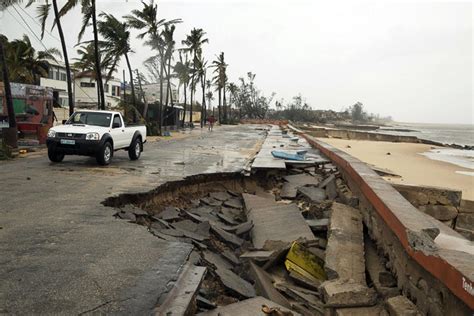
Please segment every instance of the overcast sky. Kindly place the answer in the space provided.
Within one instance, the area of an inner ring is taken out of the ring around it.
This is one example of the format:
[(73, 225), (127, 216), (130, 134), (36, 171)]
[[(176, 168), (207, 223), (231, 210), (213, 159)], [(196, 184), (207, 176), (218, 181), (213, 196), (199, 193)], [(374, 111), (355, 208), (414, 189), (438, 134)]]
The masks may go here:
[[(178, 25), (175, 34), (176, 42), (180, 43), (193, 27), (204, 29), (210, 42), (204, 46), (205, 56), (211, 60), (221, 51), (225, 52), (230, 81), (236, 81), (250, 71), (256, 73), (256, 84), (268, 95), (276, 91), (276, 99), (290, 101), (293, 96), (300, 93), (314, 109), (329, 109), (340, 110), (358, 101), (362, 102), (368, 111), (392, 116), (397, 121), (414, 122), (474, 124), (473, 103), (472, 59), (473, 47), (472, 2), (390, 1), (243, 1), (219, 0), (185, 1), (169, 0), (158, 2), (159, 16), (167, 19), (182, 18), (184, 23)], [(20, 19), (19, 12), (34, 31), (39, 33), (39, 26), (19, 8), (0, 13), (0, 32), (12, 39), (27, 33), (38, 50), (42, 47)], [(143, 5), (137, 0), (98, 0), (98, 11), (105, 11), (120, 17)], [(68, 14), (63, 23), (70, 53), (74, 58), (78, 32), (81, 22), (80, 9)], [(131, 43), (136, 53), (131, 56), (132, 67), (142, 69), (142, 62), (154, 53), (135, 37)], [(52, 35), (46, 34), (43, 42), (46, 47), (59, 47), (57, 31), (53, 30)], [(34, 18), (36, 14), (34, 7), (25, 11)]]

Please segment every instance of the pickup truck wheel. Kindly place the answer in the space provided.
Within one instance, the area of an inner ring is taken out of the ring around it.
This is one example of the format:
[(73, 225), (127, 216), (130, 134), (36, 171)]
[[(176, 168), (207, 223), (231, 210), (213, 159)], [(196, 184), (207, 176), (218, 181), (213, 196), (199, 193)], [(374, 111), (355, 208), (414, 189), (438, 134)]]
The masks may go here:
[(57, 152), (53, 149), (48, 149), (48, 157), (52, 163), (53, 162), (58, 163), (63, 161), (65, 155), (62, 153)]
[(142, 145), (141, 138), (138, 137), (134, 139), (128, 151), (130, 160), (138, 160), (141, 154)]
[(110, 164), (111, 161), (113, 156), (113, 148), (110, 142), (106, 142), (99, 150), (97, 153), (96, 158), (98, 164), (102, 165), (106, 165)]

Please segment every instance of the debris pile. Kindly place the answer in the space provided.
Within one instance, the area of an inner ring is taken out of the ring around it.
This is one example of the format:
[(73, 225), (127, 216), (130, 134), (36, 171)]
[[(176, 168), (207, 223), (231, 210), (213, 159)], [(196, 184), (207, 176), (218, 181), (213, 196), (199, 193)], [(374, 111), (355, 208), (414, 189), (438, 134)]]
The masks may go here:
[(377, 314), (384, 310), (383, 300), (400, 294), (396, 286), (396, 279), (386, 270), (384, 262), (377, 253), (376, 247), (364, 233), (361, 212), (357, 209), (358, 199), (354, 197), (334, 166), (328, 163), (320, 166), (290, 168), (283, 173), (266, 173), (262, 176), (270, 186), (265, 188), (255, 186), (240, 191), (206, 185), (210, 189), (199, 196), (193, 195), (181, 207), (161, 205), (155, 210), (147, 204), (147, 211), (132, 205), (123, 206), (115, 216), (145, 226), (154, 236), (170, 242), (183, 242), (193, 244), (194, 248), (187, 263), (192, 266), (204, 267), (205, 271), (181, 273), (191, 280), (179, 280), (175, 283), (186, 285), (186, 295), (177, 295), (176, 302), (168, 299), (158, 307), (158, 313), (174, 315), (178, 309), (169, 306), (182, 306), (186, 297), (186, 314), (215, 315), (321, 315), (331, 311), (337, 314), (359, 312), (363, 314)]

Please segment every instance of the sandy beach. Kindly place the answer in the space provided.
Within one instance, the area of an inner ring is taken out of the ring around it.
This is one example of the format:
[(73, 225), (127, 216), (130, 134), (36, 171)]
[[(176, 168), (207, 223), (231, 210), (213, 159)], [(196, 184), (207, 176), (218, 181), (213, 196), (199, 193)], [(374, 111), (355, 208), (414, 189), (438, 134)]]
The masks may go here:
[(430, 145), (407, 143), (402, 143), (382, 142), (358, 140), (347, 140), (331, 138), (319, 138), (320, 141), (328, 143), (342, 150), (367, 163), (380, 168), (388, 169), (402, 177), (386, 177), (384, 178), (393, 183), (409, 184), (433, 186), (461, 190), (463, 199), (474, 200), (474, 176), (468, 174), (473, 172), (473, 170), (449, 163), (431, 159), (421, 154), (428, 152), (435, 147)]

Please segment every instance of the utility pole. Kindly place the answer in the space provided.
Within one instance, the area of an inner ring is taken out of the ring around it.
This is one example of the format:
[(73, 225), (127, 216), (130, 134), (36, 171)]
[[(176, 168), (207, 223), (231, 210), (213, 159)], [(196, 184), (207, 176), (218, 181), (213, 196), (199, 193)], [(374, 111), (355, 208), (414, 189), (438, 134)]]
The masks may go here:
[(9, 124), (9, 128), (5, 128), (2, 132), (4, 136), (4, 141), (9, 147), (16, 148), (18, 147), (17, 142), (17, 128), (16, 119), (14, 111), (13, 103), (10, 84), (8, 74), (8, 69), (6, 63), (4, 52), (4, 47), (2, 42), (0, 40), (0, 61), (2, 68), (4, 86), (5, 96), (8, 114)]

